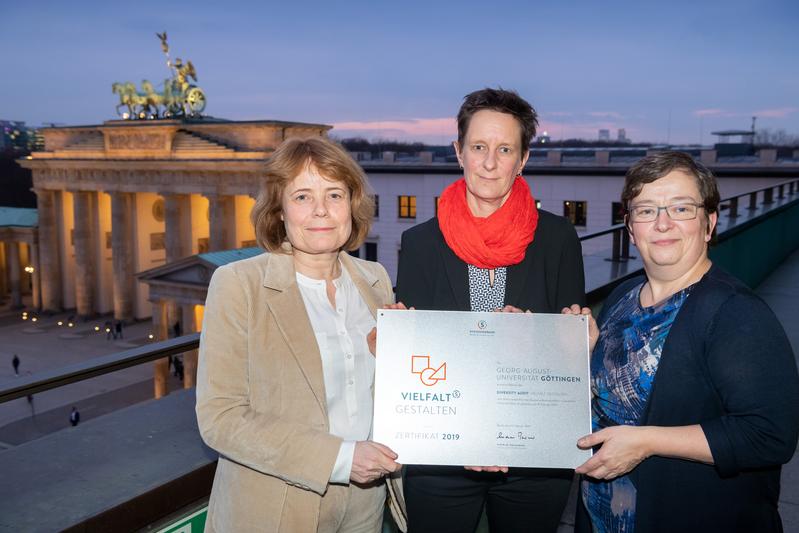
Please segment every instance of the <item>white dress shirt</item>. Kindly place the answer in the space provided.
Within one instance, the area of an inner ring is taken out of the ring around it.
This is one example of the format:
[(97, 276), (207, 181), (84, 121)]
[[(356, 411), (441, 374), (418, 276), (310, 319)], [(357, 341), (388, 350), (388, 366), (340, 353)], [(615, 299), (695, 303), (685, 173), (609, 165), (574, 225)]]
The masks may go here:
[(318, 344), (322, 362), (330, 433), (343, 439), (330, 479), (331, 483), (349, 483), (356, 441), (368, 440), (371, 436), (372, 422), (375, 360), (367, 345), (366, 336), (375, 325), (375, 320), (346, 270), (342, 268), (342, 275), (333, 281), (336, 291), (334, 308), (328, 299), (325, 281), (313, 279), (297, 272), (296, 278)]

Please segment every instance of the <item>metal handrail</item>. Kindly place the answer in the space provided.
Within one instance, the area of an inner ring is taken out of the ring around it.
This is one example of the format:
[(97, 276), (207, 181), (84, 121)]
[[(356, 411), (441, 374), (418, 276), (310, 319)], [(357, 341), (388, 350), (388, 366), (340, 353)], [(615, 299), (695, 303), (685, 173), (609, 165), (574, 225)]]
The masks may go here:
[[(729, 209), (727, 216), (732, 219), (740, 216), (738, 212), (739, 198), (749, 197), (748, 210), (754, 210), (758, 208), (757, 197), (759, 193), (763, 193), (763, 199), (760, 205), (767, 206), (774, 204), (775, 200), (774, 191), (778, 192), (775, 199), (782, 200), (799, 192), (799, 179), (793, 179), (723, 199), (719, 202), (720, 210)], [(580, 236), (578, 240), (582, 242), (609, 234), (613, 234), (613, 241), (611, 249), (611, 256), (608, 260), (616, 262), (625, 262), (631, 259), (629, 234), (624, 224), (618, 224), (606, 229)], [(786, 195), (786, 185), (788, 190)]]
[(40, 372), (33, 375), (17, 378), (0, 388), (0, 404), (12, 400), (88, 379), (195, 349), (199, 347), (200, 333), (193, 333), (179, 337), (149, 344), (128, 350), (97, 357), (90, 360)]
[[(8, 401), (81, 381), (198, 348), (201, 333), (193, 333), (188, 335), (149, 344), (128, 350), (98, 357), (91, 360), (41, 372), (34, 375), (17, 378), (4, 386), (0, 385), (0, 404)], [(773, 192), (777, 189), (779, 199), (785, 199), (785, 185), (789, 186), (787, 196), (799, 193), (799, 179), (792, 180), (744, 193), (722, 200), (722, 203), (730, 202), (730, 217), (734, 218), (737, 214), (738, 199), (750, 196), (750, 209), (756, 209), (756, 195), (764, 191), (764, 206), (773, 203)], [(581, 242), (613, 233), (612, 256), (607, 260), (622, 262), (631, 259), (629, 235), (624, 224), (617, 224), (609, 228), (578, 237)]]

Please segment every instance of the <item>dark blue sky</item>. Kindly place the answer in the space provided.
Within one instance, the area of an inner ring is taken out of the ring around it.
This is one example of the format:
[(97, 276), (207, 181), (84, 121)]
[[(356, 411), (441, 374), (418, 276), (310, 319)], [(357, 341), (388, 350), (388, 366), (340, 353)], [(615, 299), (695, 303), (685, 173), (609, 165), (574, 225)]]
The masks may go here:
[(167, 30), (173, 57), (192, 60), (208, 100), (207, 114), (230, 119), (278, 119), (335, 124), (333, 134), (448, 142), (454, 137), (454, 116), (465, 93), (487, 85), (514, 88), (540, 111), (542, 126), (553, 138), (572, 137), (596, 138), (598, 128), (624, 128), (633, 140), (686, 143), (713, 142), (711, 130), (749, 128), (752, 114), (758, 115), (758, 128), (782, 129), (799, 135), (799, 1), (786, 1), (556, 2), (442, 2), (316, 1), (210, 2), (177, 0), (117, 2), (22, 2), (0, 1), (0, 119), (23, 120), (34, 126), (43, 123), (90, 124), (113, 118), (116, 96), (111, 93), (112, 81), (160, 82), (169, 74), (155, 32)]

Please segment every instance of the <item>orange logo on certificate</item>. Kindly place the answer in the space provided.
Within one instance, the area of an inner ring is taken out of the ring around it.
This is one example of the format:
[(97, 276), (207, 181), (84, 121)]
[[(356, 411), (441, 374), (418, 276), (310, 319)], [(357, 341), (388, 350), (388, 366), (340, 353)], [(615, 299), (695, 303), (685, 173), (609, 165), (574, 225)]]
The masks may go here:
[(442, 363), (438, 368), (434, 368), (430, 362), (430, 356), (412, 355), (412, 368), (411, 370), (413, 374), (418, 374), (421, 382), (427, 386), (434, 386), (440, 381), (446, 381), (446, 362)]

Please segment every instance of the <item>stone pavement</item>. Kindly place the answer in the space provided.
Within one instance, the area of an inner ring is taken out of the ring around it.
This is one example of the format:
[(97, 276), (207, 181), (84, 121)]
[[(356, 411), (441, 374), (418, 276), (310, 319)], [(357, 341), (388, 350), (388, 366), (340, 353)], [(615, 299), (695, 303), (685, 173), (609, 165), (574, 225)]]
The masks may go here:
[[(108, 315), (85, 321), (73, 318), (73, 327), (68, 327), (70, 312), (50, 316), (29, 314), (27, 320), (22, 320), (22, 311), (0, 308), (0, 383), (15, 379), (11, 361), (14, 354), (20, 358), (19, 374), (23, 375), (87, 360), (103, 355), (120, 351), (151, 342), (148, 336), (152, 330), (151, 321), (136, 322), (123, 328), (123, 339), (106, 339), (105, 321), (113, 320)], [(152, 362), (34, 395), (31, 403), (23, 398), (0, 404), (0, 447), (8, 447), (69, 426), (69, 413), (73, 405), (79, 409), (82, 421), (153, 397)], [(181, 387), (176, 378), (170, 378), (170, 390)]]

